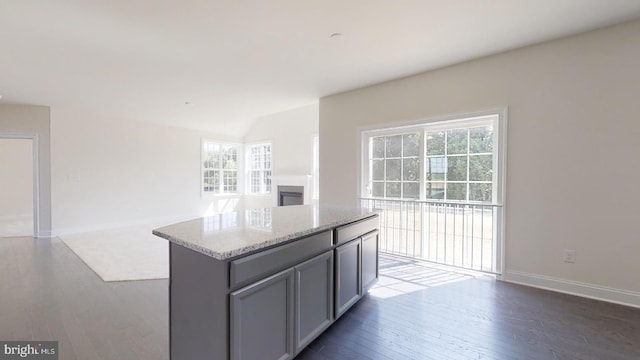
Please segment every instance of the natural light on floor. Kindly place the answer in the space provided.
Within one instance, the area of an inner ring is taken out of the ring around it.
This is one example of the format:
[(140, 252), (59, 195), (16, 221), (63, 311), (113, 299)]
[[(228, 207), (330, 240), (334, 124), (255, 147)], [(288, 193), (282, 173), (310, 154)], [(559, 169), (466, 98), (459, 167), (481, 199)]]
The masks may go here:
[(466, 280), (477, 277), (490, 276), (486, 274), (473, 272), (466, 270), (451, 268), (405, 257), (398, 256), (385, 253), (380, 253), (379, 260), (379, 282), (369, 291), (369, 295), (380, 298), (388, 298), (400, 295), (408, 294), (413, 292)]

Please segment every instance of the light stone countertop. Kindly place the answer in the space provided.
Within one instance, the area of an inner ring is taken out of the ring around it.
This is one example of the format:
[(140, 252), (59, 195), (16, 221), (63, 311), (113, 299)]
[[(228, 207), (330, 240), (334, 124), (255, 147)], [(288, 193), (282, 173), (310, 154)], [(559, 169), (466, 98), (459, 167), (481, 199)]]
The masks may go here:
[(379, 213), (375, 210), (331, 206), (303, 205), (256, 209), (251, 209), (240, 212), (226, 213), (196, 219), (163, 227), (153, 230), (153, 234), (185, 247), (219, 260), (223, 260), (235, 257), (300, 237), (326, 230), (372, 216)]

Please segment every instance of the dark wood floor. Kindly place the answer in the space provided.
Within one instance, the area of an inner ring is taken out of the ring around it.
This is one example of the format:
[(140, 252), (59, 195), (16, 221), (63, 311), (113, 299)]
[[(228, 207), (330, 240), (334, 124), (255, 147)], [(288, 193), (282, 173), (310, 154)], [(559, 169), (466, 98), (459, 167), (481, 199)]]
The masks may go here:
[(168, 359), (168, 280), (131, 281), (127, 282), (104, 282), (89, 268), (59, 239), (4, 238), (0, 240), (0, 340), (59, 340), (59, 360), (87, 360)]
[[(640, 359), (640, 310), (496, 281), (490, 278), (474, 277), (433, 268), (401, 258), (383, 257), (381, 261), (382, 278), (378, 286), (305, 350), (298, 359), (572, 359)], [(168, 359), (168, 331), (167, 280), (155, 280), (105, 283), (59, 240), (35, 240), (28, 238), (0, 239), (0, 340), (59, 340), (61, 360), (87, 360)]]

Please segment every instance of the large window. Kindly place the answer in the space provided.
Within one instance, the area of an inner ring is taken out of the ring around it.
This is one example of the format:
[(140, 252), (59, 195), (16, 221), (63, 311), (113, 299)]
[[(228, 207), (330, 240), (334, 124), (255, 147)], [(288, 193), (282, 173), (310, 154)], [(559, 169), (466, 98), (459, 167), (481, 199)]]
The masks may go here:
[(497, 184), (496, 167), (497, 163), (494, 142), (497, 135), (496, 127), (497, 115), (398, 128), (375, 130), (363, 133), (363, 148), (366, 155), (366, 164), (363, 168), (363, 196), (376, 198), (454, 201), (467, 202), (496, 202), (495, 192)]
[(380, 220), (380, 250), (471, 269), (501, 273), (503, 261), (503, 217), (506, 128), (506, 111), (500, 110), (473, 116), (362, 131), (361, 206), (383, 210)]
[(239, 145), (223, 144), (210, 141), (204, 140), (202, 144), (202, 150), (203, 180), (202, 189), (204, 193), (217, 194), (233, 194), (238, 193), (238, 157)]
[(271, 190), (272, 158), (271, 144), (267, 143), (268, 144), (261, 144), (249, 145), (247, 153), (249, 158), (248, 161), (248, 169), (249, 187), (248, 192), (252, 194), (269, 194)]

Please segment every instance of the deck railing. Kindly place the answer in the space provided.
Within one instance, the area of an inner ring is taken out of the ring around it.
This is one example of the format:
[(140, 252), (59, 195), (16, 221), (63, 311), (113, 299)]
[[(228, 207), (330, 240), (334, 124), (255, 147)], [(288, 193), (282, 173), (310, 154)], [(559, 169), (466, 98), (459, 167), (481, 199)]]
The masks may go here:
[(499, 273), (497, 233), (497, 220), (501, 206), (492, 204), (428, 201), (364, 198), (360, 198), (362, 207), (382, 210), (381, 221), (380, 251), (397, 254), (453, 266), (494, 273)]

